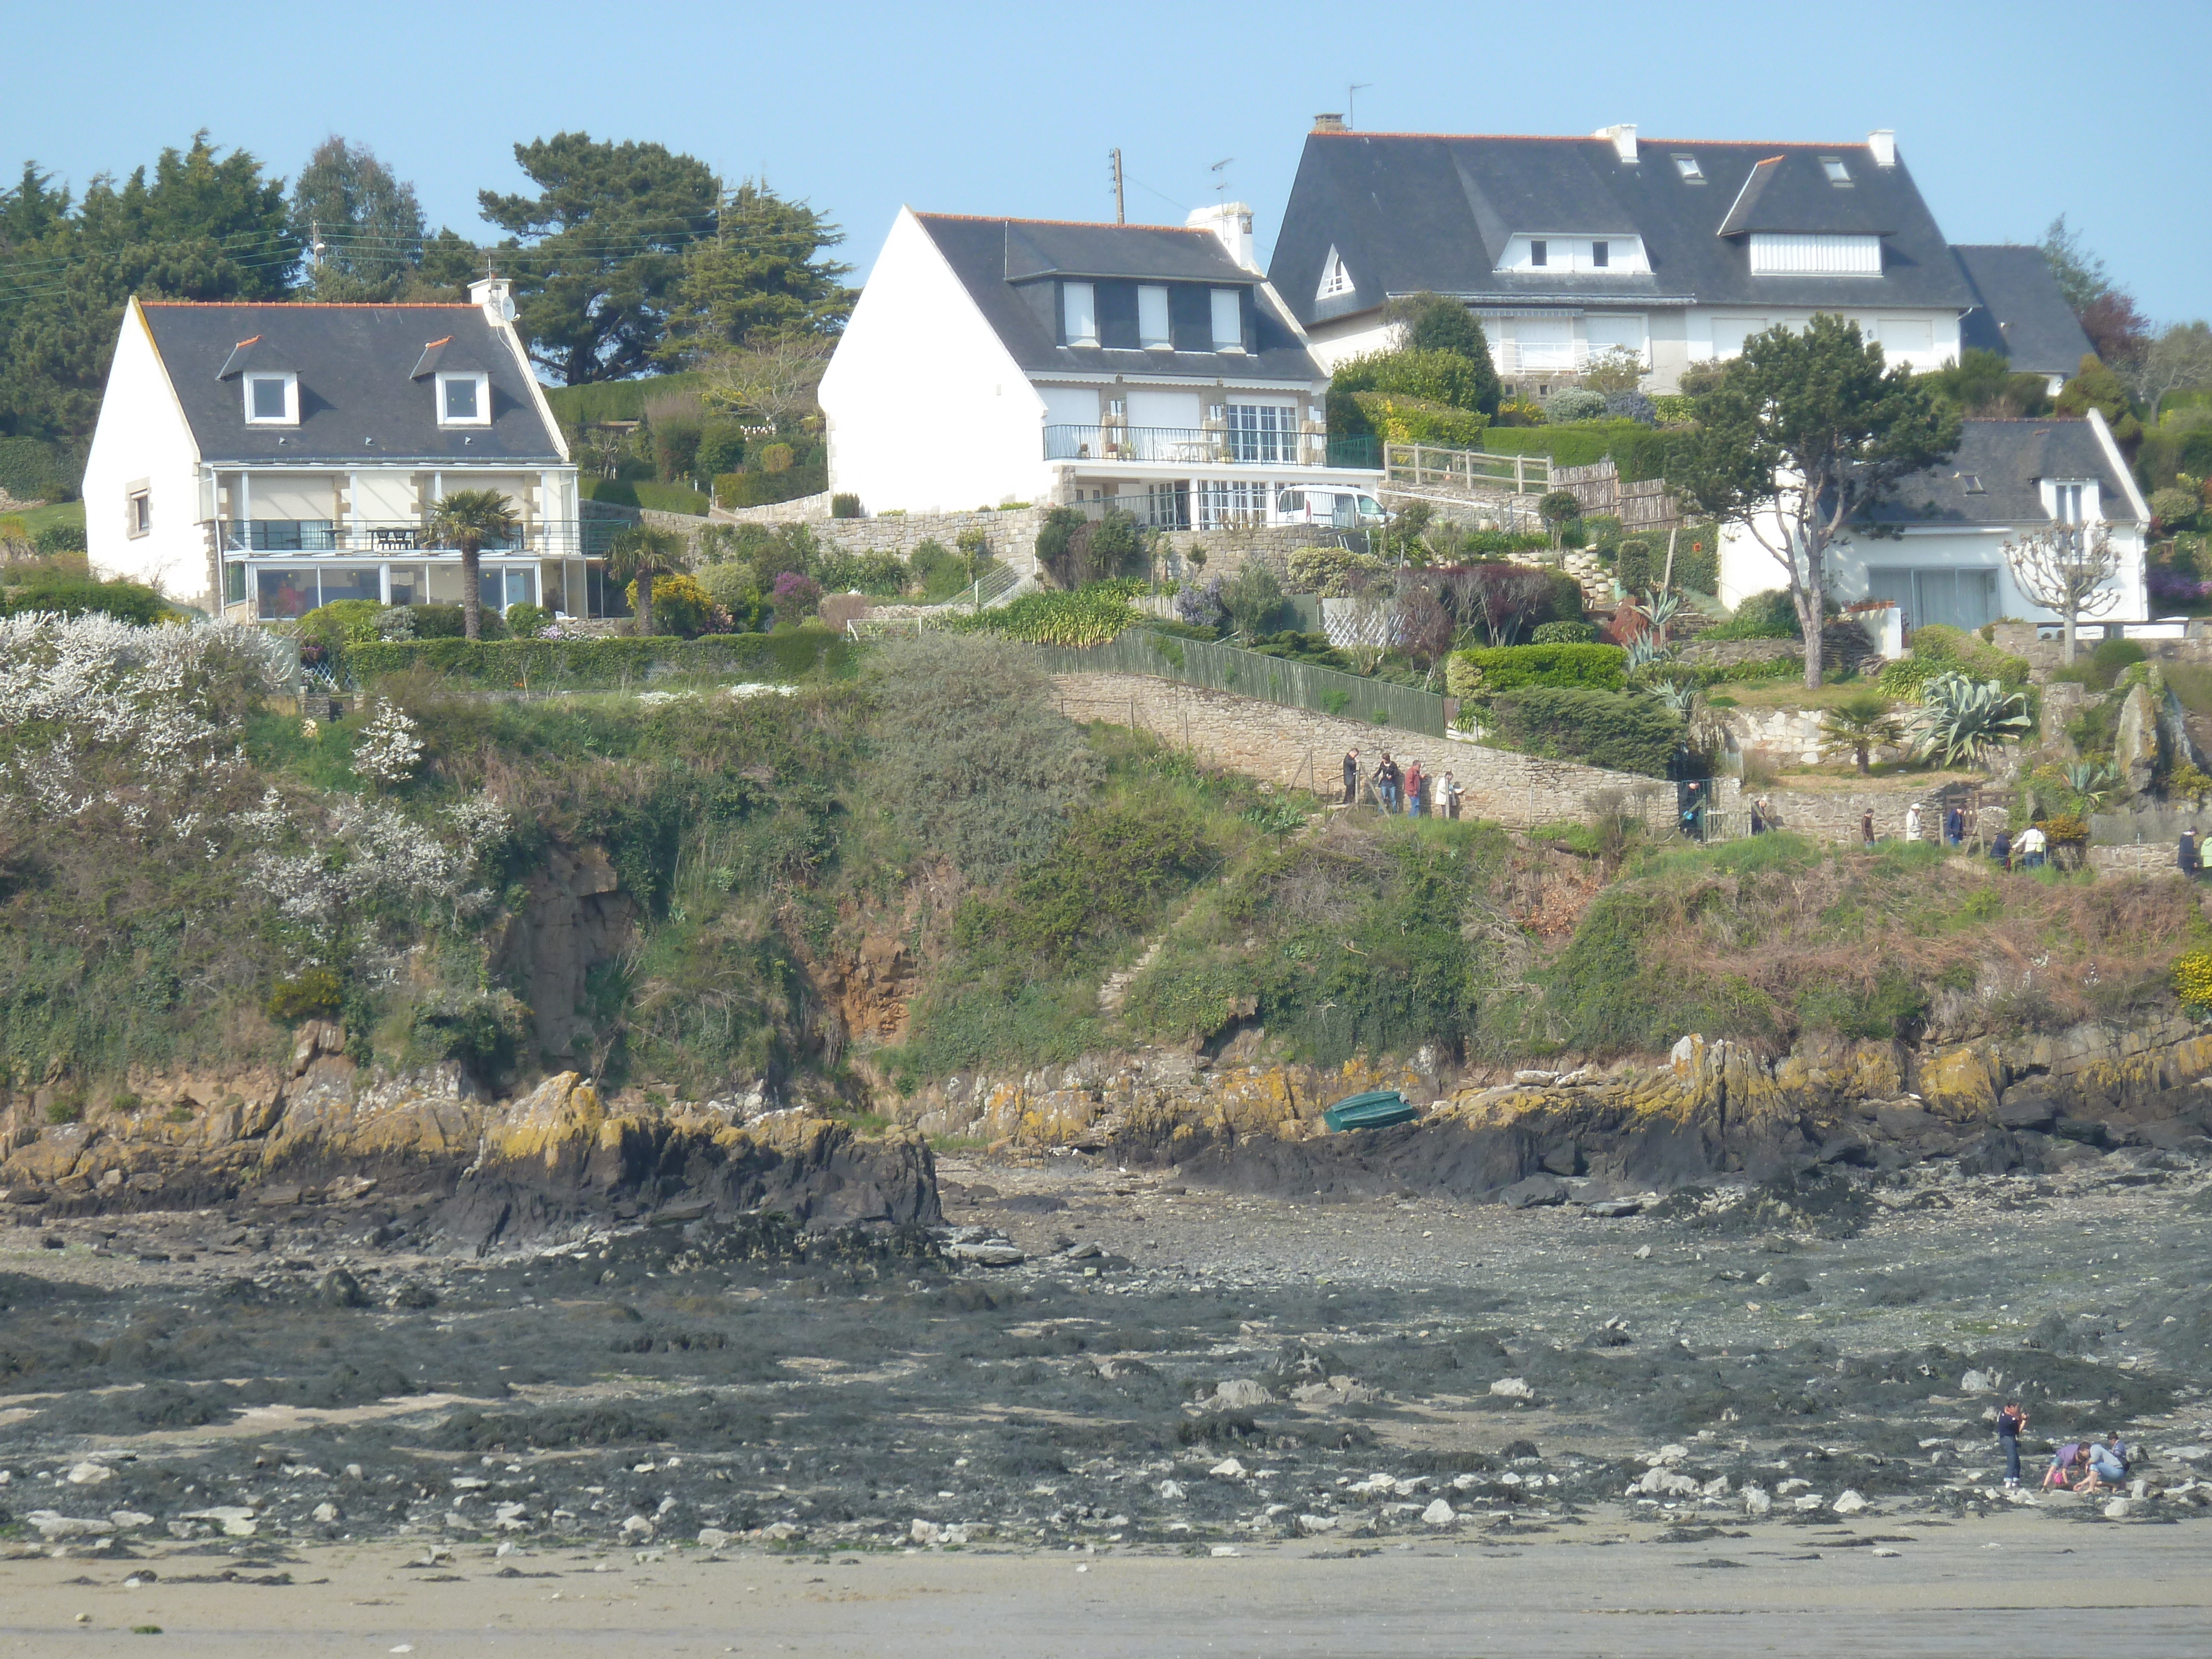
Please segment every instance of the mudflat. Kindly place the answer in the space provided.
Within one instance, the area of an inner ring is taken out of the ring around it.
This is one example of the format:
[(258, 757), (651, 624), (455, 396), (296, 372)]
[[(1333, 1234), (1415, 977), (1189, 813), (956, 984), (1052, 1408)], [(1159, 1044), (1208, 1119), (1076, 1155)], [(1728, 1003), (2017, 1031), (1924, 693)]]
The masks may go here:
[(2009, 1515), (1913, 1530), (1895, 1545), (1868, 1547), (1868, 1528), (1668, 1545), (1626, 1529), (1606, 1538), (1481, 1545), (1410, 1542), (1369, 1553), (1297, 1544), (1241, 1549), (1233, 1556), (942, 1553), (698, 1557), (600, 1563), (562, 1553), (466, 1551), (428, 1571), (400, 1545), (307, 1547), (291, 1558), (289, 1584), (187, 1582), (193, 1563), (138, 1564), (161, 1577), (131, 1584), (131, 1564), (42, 1559), (0, 1565), (0, 1652), (12, 1654), (360, 1656), (721, 1654), (860, 1656), (895, 1651), (1076, 1659), (1176, 1659), (1180, 1656), (1702, 1656), (1877, 1652), (1900, 1659), (1996, 1652), (2021, 1656), (2172, 1656), (2203, 1652), (2212, 1622), (2212, 1535), (2194, 1528), (2049, 1528), (2036, 1517)]

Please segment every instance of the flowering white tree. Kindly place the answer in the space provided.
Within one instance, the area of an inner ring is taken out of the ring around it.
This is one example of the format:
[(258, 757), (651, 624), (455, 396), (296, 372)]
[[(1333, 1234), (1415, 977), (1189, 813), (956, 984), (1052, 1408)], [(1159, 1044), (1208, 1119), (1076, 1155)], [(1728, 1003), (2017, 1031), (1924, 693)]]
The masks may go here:
[(387, 788), (411, 778), (418, 769), (424, 744), (417, 733), (417, 725), (395, 702), (381, 701), (353, 748), (351, 764), (357, 775)]
[(2058, 614), (2063, 622), (2063, 662), (2070, 665), (2075, 660), (2078, 619), (2105, 615), (2118, 603), (2122, 594), (2118, 587), (2106, 586), (2118, 572), (2118, 560), (2106, 526), (2059, 524), (2028, 535), (2018, 542), (2007, 541), (2002, 549), (2017, 586), (2033, 602)]

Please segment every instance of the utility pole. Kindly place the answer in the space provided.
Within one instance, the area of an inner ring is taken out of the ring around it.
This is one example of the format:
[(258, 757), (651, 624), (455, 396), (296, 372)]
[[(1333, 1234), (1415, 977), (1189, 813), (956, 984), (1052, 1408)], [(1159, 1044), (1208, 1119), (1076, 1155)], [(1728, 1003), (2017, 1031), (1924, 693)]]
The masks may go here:
[(311, 234), (309, 248), (312, 269), (319, 273), (325, 245), (320, 236), (319, 220), (311, 219)]
[(1111, 175), (1115, 204), (1116, 225), (1126, 224), (1126, 217), (1122, 152), (1118, 146), (1110, 150)]

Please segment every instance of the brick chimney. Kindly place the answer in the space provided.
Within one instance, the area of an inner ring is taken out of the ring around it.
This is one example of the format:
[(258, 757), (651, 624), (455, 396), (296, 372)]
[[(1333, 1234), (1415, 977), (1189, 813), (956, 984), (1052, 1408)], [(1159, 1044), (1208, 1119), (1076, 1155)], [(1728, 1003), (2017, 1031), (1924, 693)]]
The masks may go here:
[(1318, 113), (1313, 118), (1312, 132), (1341, 132), (1346, 131), (1344, 118), (1340, 112)]
[(1638, 162), (1638, 128), (1635, 124), (1618, 124), (1598, 129), (1592, 136), (1611, 141), (1620, 161), (1626, 163)]

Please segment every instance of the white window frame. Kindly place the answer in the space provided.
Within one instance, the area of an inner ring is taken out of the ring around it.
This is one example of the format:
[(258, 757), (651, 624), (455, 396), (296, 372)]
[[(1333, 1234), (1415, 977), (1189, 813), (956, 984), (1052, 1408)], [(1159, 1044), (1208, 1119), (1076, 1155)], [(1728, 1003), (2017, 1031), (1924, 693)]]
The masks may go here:
[(2054, 523), (2073, 525), (2102, 523), (2101, 489), (2096, 479), (2046, 478), (2040, 481), (2044, 507)]
[(1062, 284), (1062, 325), (1066, 343), (1071, 346), (1097, 347), (1099, 343), (1097, 332), (1095, 287), (1093, 283), (1068, 282)]
[[(241, 376), (241, 396), (246, 423), (249, 426), (296, 426), (298, 422), (298, 377), (295, 372), (249, 371)], [(271, 381), (281, 381), (283, 387), (283, 413), (276, 416), (256, 414), (254, 396), (257, 386)]]
[(1600, 239), (1591, 242), (1591, 265), (1594, 270), (1608, 269), (1610, 264), (1610, 243), (1608, 240)]
[(143, 538), (151, 533), (150, 485), (148, 480), (138, 480), (125, 486), (126, 537), (131, 539)]
[(1549, 268), (1549, 238), (1530, 238), (1528, 243), (1528, 264), (1533, 268)]
[[(441, 427), (483, 428), (491, 424), (491, 404), (488, 374), (476, 371), (439, 372), (435, 376), (435, 390), (437, 423)], [(473, 383), (477, 394), (477, 414), (473, 416), (454, 417), (448, 414), (448, 386), (461, 382)]]
[(1834, 188), (1851, 188), (1855, 183), (1846, 162), (1838, 155), (1820, 156), (1819, 161), (1825, 176)]
[(1326, 300), (1355, 291), (1355, 285), (1337, 248), (1331, 246), (1316, 291), (1316, 300)]
[(1686, 181), (1699, 183), (1705, 181), (1698, 159), (1693, 155), (1676, 153), (1671, 158), (1680, 177)]
[(1173, 341), (1169, 290), (1164, 285), (1139, 284), (1137, 290), (1139, 339), (1141, 349), (1152, 350), (1173, 350)]
[[(1218, 354), (1244, 354), (1243, 298), (1240, 289), (1215, 288), (1210, 290), (1210, 321), (1213, 349)], [(1224, 333), (1224, 323), (1230, 324), (1229, 332)]]

